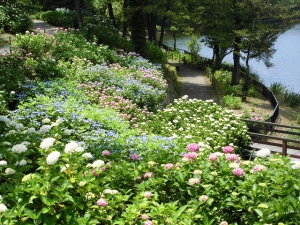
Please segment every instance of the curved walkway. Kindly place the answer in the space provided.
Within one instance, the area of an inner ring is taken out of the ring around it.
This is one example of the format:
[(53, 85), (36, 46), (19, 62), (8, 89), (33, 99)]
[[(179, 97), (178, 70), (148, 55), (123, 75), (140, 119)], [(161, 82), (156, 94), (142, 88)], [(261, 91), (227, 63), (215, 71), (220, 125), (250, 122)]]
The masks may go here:
[(189, 98), (194, 99), (192, 98), (203, 100), (209, 100), (213, 99), (213, 92), (210, 80), (205, 76), (203, 71), (199, 70), (198, 69), (188, 65), (184, 65), (183, 63), (179, 63), (178, 61), (170, 60), (168, 61), (170, 65), (179, 67), (179, 73), (182, 77), (182, 95), (188, 95)]

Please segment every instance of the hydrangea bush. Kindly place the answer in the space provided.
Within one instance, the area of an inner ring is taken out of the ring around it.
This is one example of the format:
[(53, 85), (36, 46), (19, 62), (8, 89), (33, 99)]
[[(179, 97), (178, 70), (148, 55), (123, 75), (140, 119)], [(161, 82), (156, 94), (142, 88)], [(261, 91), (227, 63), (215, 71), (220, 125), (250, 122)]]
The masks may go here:
[[(163, 108), (160, 104), (166, 85), (161, 75), (160, 66), (151, 64), (134, 53), (126, 54), (121, 49), (119, 55), (114, 51), (106, 51), (116, 55), (110, 58), (119, 59), (118, 64), (99, 64), (70, 55), (66, 57), (75, 59), (72, 65), (63, 63), (63, 51), (60, 52), (60, 64), (68, 73), (61, 79), (37, 82), (32, 80), (23, 86), (23, 92), (17, 94), (21, 100), (17, 109), (0, 116), (0, 224), (141, 224), (145, 225), (172, 224), (282, 224), (297, 224), (300, 219), (299, 213), (300, 165), (299, 161), (293, 162), (287, 157), (271, 154), (270, 150), (264, 149), (257, 152), (253, 161), (243, 160), (239, 153), (241, 149), (248, 146), (251, 141), (245, 133), (248, 128), (230, 111), (225, 111), (213, 102), (190, 99), (186, 96)], [(150, 91), (141, 92), (144, 86), (157, 90), (156, 94)], [(137, 101), (140, 99), (152, 100), (151, 106)], [(135, 86), (130, 86), (132, 81), (136, 81)]]

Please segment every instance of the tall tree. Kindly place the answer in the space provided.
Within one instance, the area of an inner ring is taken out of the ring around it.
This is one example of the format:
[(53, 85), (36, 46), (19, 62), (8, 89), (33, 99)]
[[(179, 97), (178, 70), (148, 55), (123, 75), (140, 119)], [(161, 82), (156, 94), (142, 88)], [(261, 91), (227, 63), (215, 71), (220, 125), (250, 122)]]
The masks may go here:
[(131, 34), (131, 38), (133, 42), (135, 51), (141, 55), (141, 56), (146, 57), (147, 55), (146, 32), (145, 34), (144, 12), (144, 0), (128, 0), (130, 22)]
[(75, 0), (75, 7), (77, 15), (77, 19), (79, 24), (83, 22), (82, 10), (83, 4), (83, 0)]
[(113, 10), (112, 2), (111, 0), (107, 0), (107, 5), (109, 16), (112, 22), (112, 24), (116, 29), (117, 27), (116, 22)]
[[(257, 59), (266, 54), (266, 49), (270, 48), (270, 41), (275, 42), (277, 38), (270, 38), (276, 36), (291, 26), (295, 10), (295, 4), (281, 0), (276, 1), (272, 0), (225, 0), (221, 1), (217, 0), (208, 0), (194, 1), (195, 6), (191, 12), (199, 17), (194, 16), (190, 23), (188, 24), (193, 25), (194, 30), (206, 35), (209, 44), (214, 46), (215, 53), (218, 54), (218, 49), (228, 49), (232, 48), (233, 54), (234, 67), (232, 76), (231, 85), (239, 84), (240, 78), (240, 59), (243, 51), (252, 52), (253, 44), (255, 43), (255, 57)], [(249, 34), (253, 34), (255, 37), (255, 42), (253, 38), (251, 38), (251, 45), (245, 45), (245, 39), (249, 38)], [(257, 35), (266, 32), (270, 34), (269, 38), (262, 35)], [(253, 23), (255, 20), (255, 29), (252, 29)], [(272, 51), (268, 51), (270, 56)], [(241, 32), (246, 30), (249, 32)]]

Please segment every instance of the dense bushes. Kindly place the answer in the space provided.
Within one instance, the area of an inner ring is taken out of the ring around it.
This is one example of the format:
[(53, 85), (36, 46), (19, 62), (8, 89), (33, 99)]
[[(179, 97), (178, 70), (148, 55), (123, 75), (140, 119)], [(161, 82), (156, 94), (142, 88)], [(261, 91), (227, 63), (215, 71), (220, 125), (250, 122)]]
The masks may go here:
[(47, 11), (40, 14), (40, 18), (44, 21), (55, 26), (66, 28), (72, 28), (76, 27), (77, 29), (78, 25), (76, 11), (73, 11), (63, 8), (59, 9), (54, 10), (56, 11)]
[(32, 23), (31, 19), (25, 11), (10, 4), (4, 6), (0, 6), (0, 33), (3, 32), (15, 34), (18, 33), (23, 33), (27, 30), (28, 30), (32, 27)]

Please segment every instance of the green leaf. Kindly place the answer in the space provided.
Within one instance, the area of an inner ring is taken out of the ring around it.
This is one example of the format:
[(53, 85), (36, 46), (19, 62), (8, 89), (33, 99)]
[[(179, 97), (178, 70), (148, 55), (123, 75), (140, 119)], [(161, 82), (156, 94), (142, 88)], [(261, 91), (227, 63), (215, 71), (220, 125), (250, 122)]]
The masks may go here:
[(254, 210), (262, 219), (263, 215), (263, 212), (258, 209), (254, 209)]
[(189, 205), (186, 205), (182, 206), (175, 214), (173, 218), (175, 222), (177, 219), (187, 207)]

